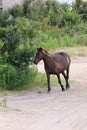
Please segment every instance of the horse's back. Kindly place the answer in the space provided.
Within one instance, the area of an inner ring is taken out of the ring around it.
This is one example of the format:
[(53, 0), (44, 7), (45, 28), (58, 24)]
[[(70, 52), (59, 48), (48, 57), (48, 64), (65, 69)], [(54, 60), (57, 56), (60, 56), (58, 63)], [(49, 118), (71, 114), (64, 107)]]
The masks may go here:
[(70, 58), (68, 54), (64, 52), (57, 52), (59, 53), (55, 53), (54, 56), (56, 60), (62, 64), (69, 66), (71, 62)]

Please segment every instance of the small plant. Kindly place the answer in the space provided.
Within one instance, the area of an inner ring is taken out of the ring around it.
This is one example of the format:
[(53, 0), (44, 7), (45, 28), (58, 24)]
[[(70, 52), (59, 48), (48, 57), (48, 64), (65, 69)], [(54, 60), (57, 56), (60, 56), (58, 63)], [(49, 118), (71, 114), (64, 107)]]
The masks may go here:
[(7, 105), (7, 99), (4, 97), (2, 101), (0, 103), (0, 107), (5, 107), (6, 109)]
[(43, 92), (40, 90), (38, 90), (37, 93), (40, 94)]

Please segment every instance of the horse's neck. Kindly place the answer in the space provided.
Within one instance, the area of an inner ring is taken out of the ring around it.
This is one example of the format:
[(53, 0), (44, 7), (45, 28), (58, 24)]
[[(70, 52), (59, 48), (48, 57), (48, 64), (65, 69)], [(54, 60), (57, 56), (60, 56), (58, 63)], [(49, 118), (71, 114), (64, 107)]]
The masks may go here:
[(49, 53), (45, 55), (43, 59), (45, 67), (46, 66), (50, 66), (53, 62), (53, 58), (52, 54)]

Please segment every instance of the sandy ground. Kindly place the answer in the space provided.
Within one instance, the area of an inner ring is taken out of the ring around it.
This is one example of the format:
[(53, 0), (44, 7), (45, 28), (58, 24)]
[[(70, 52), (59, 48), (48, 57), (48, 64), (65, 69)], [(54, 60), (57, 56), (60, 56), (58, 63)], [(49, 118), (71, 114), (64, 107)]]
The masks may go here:
[[(62, 92), (60, 87), (54, 86), (56, 87), (52, 87), (51, 86), (52, 90), (49, 94), (45, 92), (44, 92), (40, 94), (36, 92), (29, 92), (29, 91), (18, 94), (9, 94), (6, 96), (0, 96), (0, 101), (3, 103), (3, 98), (7, 99), (6, 100), (7, 107), (3, 107), (3, 105), (0, 108), (0, 130), (87, 130), (87, 57), (83, 58), (72, 59), (72, 62), (70, 72), (70, 79), (76, 81), (73, 83), (71, 83), (71, 88), (64, 92)], [(43, 71), (43, 64), (42, 62), (38, 65), (39, 67), (39, 71)]]

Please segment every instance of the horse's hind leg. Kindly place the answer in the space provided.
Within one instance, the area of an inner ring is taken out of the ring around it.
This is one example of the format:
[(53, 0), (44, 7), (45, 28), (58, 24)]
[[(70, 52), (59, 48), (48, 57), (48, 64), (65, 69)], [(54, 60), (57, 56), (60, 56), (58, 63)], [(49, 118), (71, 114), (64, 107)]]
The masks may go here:
[(67, 77), (66, 80), (67, 80), (66, 83), (67, 81), (66, 88), (66, 89), (70, 87), (68, 80), (69, 80), (69, 65), (66, 70)]
[(66, 83), (66, 89), (68, 89), (70, 87), (68, 82), (69, 76), (69, 71), (70, 70), (66, 69), (66, 75), (65, 72), (62, 73), (65, 79)]
[(63, 92), (65, 90), (61, 82), (60, 78), (60, 74), (58, 74), (57, 77), (58, 77), (58, 81), (62, 89)]

